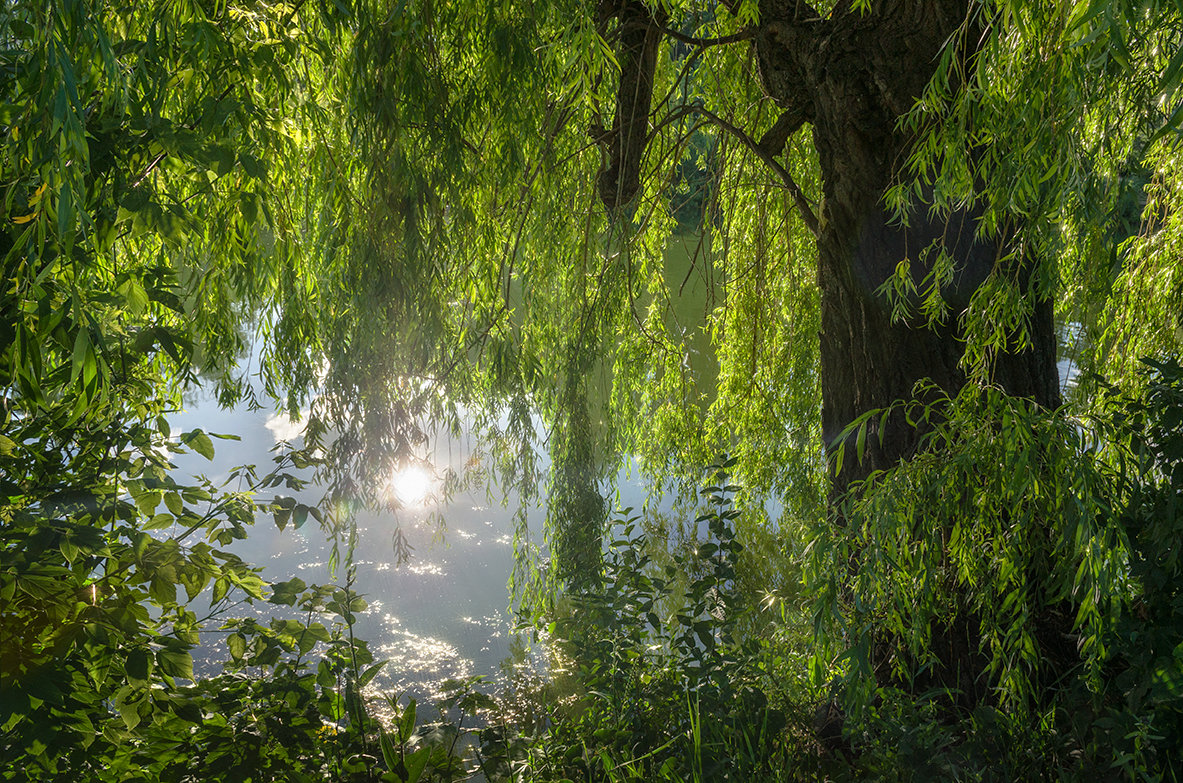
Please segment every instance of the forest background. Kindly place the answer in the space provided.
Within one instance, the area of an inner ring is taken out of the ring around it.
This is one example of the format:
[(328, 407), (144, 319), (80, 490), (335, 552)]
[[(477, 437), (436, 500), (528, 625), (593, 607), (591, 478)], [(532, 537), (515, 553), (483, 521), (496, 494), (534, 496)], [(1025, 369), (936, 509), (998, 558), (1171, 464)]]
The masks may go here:
[[(301, 780), (560, 779), (1178, 779), (1183, 680), (1179, 496), (1183, 481), (1183, 266), (1178, 263), (1183, 8), (1168, 2), (600, 2), (15, 2), (0, 10), (4, 220), (0, 243), (0, 603), (0, 737), (5, 779)], [(366, 602), (353, 590), (351, 509), (383, 502), (374, 488), (436, 433), (457, 427), (466, 410), (487, 443), (489, 480), (532, 498), (542, 480), (549, 509), (544, 531), (519, 526), (511, 595), (569, 674), (488, 694), (459, 682), (434, 721), (393, 696), (381, 712), (365, 689), (380, 665), (351, 631)], [(202, 374), (229, 405), (251, 393), (236, 360), (256, 341), (266, 402), (309, 415), (303, 446), (241, 473), (251, 491), (176, 481), (170, 455), (214, 450), (208, 432), (172, 433), (167, 417)], [(314, 519), (334, 540), (335, 585), (269, 584), (225, 547), (268, 516), (281, 528)], [(612, 519), (604, 483), (632, 455), (656, 488), (697, 499), (702, 541), (670, 552), (641, 519)], [(224, 620), (225, 674), (194, 679), (191, 650), (232, 601), (296, 606), (304, 619)], [(311, 467), (328, 492), (316, 507), (287, 498)], [(1083, 371), (1063, 400), (1054, 365), (1065, 355)]]

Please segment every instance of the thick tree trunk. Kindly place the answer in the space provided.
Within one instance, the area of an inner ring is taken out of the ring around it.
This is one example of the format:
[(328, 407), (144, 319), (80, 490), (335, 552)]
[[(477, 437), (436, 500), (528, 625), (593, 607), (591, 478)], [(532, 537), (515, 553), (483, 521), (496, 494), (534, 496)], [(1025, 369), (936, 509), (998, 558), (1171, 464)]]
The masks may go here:
[[(910, 397), (915, 382), (926, 378), (952, 394), (966, 381), (958, 366), (963, 352), (955, 316), (993, 268), (1007, 238), (976, 240), (975, 214), (963, 212), (933, 219), (925, 204), (917, 204), (906, 229), (892, 224), (882, 199), (906, 159), (912, 139), (896, 128), (898, 119), (912, 107), (933, 74), (941, 50), (950, 40), (977, 41), (980, 33), (965, 23), (973, 5), (962, 0), (891, 1), (874, 4), (871, 14), (837, 13), (823, 21), (797, 3), (762, 2), (764, 34), (757, 42), (765, 88), (785, 109), (810, 118), (823, 174), (824, 200), (820, 223), (818, 276), (822, 308), (821, 348), (824, 434), (828, 446), (857, 415)], [(933, 329), (892, 322), (890, 304), (877, 291), (905, 257), (911, 259), (913, 276), (918, 282), (929, 271), (920, 262), (925, 251), (940, 245), (955, 260), (958, 277), (946, 296), (954, 311), (946, 324)], [(1059, 403), (1051, 302), (1039, 302), (1032, 325), (1033, 351), (998, 357), (993, 380), (1012, 394), (1031, 397), (1049, 407)], [(850, 455), (833, 482), (834, 495), (841, 495), (853, 482), (912, 454), (919, 434), (900, 420), (889, 421), (883, 438), (867, 438), (867, 453), (861, 465)], [(968, 45), (957, 56), (970, 58), (975, 54)]]
[[(837, 11), (824, 21), (794, 1), (766, 0), (761, 4), (763, 33), (756, 43), (765, 89), (789, 114), (809, 118), (822, 170), (824, 199), (820, 217), (818, 277), (822, 311), (821, 355), (822, 419), (827, 448), (835, 452), (839, 433), (860, 414), (912, 396), (916, 382), (925, 378), (953, 396), (967, 380), (959, 366), (964, 348), (956, 317), (1005, 253), (1008, 237), (977, 238), (977, 215), (968, 210), (932, 218), (926, 204), (916, 204), (905, 228), (892, 222), (882, 203), (887, 189), (900, 174), (913, 140), (899, 129), (898, 119), (911, 108), (932, 76), (941, 50), (951, 41), (964, 43), (957, 56), (972, 58), (981, 35), (967, 19), (973, 5), (965, 0), (876, 1), (867, 15)], [(906, 257), (917, 283), (931, 270), (922, 263), (926, 250), (939, 248), (955, 261), (958, 276), (945, 294), (953, 315), (935, 329), (892, 321), (891, 304), (877, 291)], [(1056, 343), (1051, 302), (1037, 302), (1031, 326), (1032, 350), (997, 357), (992, 380), (1011, 394), (1029, 397), (1050, 408), (1060, 403), (1055, 360)], [(939, 660), (920, 687), (944, 686), (954, 688), (971, 705), (989, 692), (977, 619), (961, 616), (933, 630), (933, 652)], [(914, 454), (921, 433), (899, 416), (887, 420), (885, 433), (870, 432), (862, 462), (846, 447), (846, 460), (832, 482), (831, 499), (841, 498), (853, 483)], [(879, 644), (885, 654), (894, 644), (884, 637)]]
[[(822, 321), (821, 346), (822, 423), (828, 449), (846, 426), (862, 413), (911, 397), (917, 380), (928, 379), (952, 395), (966, 383), (959, 365), (964, 349), (955, 317), (993, 269), (1009, 238), (978, 239), (975, 214), (968, 210), (935, 219), (918, 203), (905, 228), (893, 224), (882, 202), (887, 189), (900, 174), (913, 141), (897, 124), (924, 91), (946, 46), (958, 46), (955, 56), (971, 60), (983, 35), (969, 15), (979, 8), (972, 0), (874, 0), (869, 12), (854, 11), (845, 0), (824, 19), (804, 0), (761, 0), (756, 52), (764, 90), (785, 112), (780, 123), (759, 146), (769, 154), (803, 123), (811, 123), (822, 171), (824, 194), (818, 237)], [(641, 148), (636, 146), (635, 127), (647, 117), (652, 80), (655, 20), (640, 2), (607, 3), (619, 20), (622, 79), (609, 164), (598, 186), (607, 207), (617, 209), (637, 191)], [(945, 294), (954, 311), (948, 322), (933, 329), (892, 322), (890, 302), (876, 292), (906, 256), (916, 281), (925, 277), (924, 252), (939, 243), (956, 264), (957, 278)], [(1051, 407), (1059, 403), (1051, 303), (1039, 301), (1031, 327), (1032, 350), (996, 358), (993, 381), (1004, 389)], [(852, 483), (913, 454), (920, 434), (901, 419), (888, 421), (882, 438), (870, 436), (862, 463), (850, 456), (832, 484), (832, 499), (842, 496)], [(960, 618), (953, 626), (934, 630), (934, 644), (949, 677), (936, 676), (939, 683), (978, 690), (982, 668), (973, 618)]]
[[(925, 378), (952, 396), (966, 383), (959, 364), (963, 354), (963, 341), (955, 315), (981, 283), (1005, 241), (973, 242), (975, 215), (960, 212), (934, 223), (923, 204), (910, 216), (908, 230), (892, 225), (877, 203), (847, 194), (846, 199), (827, 196), (819, 245), (819, 281), (822, 310), (821, 361), (823, 400), (823, 430), (828, 448), (834, 448), (840, 432), (860, 414), (913, 396), (913, 386)], [(953, 313), (943, 324), (931, 327), (892, 322), (891, 307), (883, 295), (876, 292), (903, 258), (911, 257), (914, 276), (921, 279), (928, 269), (916, 269), (918, 251), (941, 241), (960, 269), (959, 285), (944, 293)], [(1010, 394), (1032, 398), (1048, 408), (1060, 403), (1055, 361), (1056, 340), (1051, 302), (1037, 302), (1031, 326), (1032, 350), (997, 357), (991, 379)], [(846, 492), (850, 484), (912, 455), (921, 431), (907, 424), (902, 415), (887, 419), (885, 432), (876, 432), (877, 420), (870, 422), (864, 458), (860, 464), (850, 447), (831, 487), (836, 498)]]

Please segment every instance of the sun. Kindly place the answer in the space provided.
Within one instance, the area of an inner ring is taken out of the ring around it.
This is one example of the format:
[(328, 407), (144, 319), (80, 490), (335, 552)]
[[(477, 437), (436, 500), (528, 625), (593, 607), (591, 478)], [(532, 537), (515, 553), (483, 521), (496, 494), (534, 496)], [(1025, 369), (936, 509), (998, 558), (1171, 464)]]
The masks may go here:
[(427, 468), (419, 464), (413, 464), (396, 471), (391, 477), (387, 486), (388, 491), (405, 507), (416, 507), (425, 505), (434, 493), (436, 483), (433, 475)]

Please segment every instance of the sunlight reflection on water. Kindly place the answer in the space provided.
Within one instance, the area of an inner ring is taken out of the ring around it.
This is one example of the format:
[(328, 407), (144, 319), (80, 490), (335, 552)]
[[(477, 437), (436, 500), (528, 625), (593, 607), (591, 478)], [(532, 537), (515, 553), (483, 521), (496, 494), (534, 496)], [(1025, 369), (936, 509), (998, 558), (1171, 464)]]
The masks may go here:
[(474, 663), (453, 643), (432, 635), (416, 633), (404, 627), (398, 618), (391, 614), (385, 614), (382, 619), (385, 641), (372, 648), (376, 658), (388, 660), (381, 683), (375, 682), (378, 691), (402, 693), (407, 690), (439, 697), (441, 684), (446, 680), (470, 677), (475, 673)]
[[(367, 688), (369, 695), (398, 694), (429, 701), (439, 697), (443, 681), (481, 675), (490, 679), (489, 691), (514, 667), (542, 668), (540, 652), (522, 655), (527, 646), (512, 629), (507, 582), (513, 568), (514, 496), (503, 506), (481, 488), (455, 490), (445, 505), (439, 477), (448, 474), (461, 475), (477, 456), (469, 439), (443, 437), (420, 461), (393, 473), (388, 488), (397, 500), (397, 513), (361, 513), (357, 515), (356, 590), (369, 604), (369, 609), (357, 615), (354, 636), (368, 640), (375, 659), (389, 661)], [(303, 421), (245, 409), (221, 410), (208, 394), (192, 403), (189, 410), (172, 418), (174, 428), (236, 433), (242, 441), (219, 443), (212, 463), (189, 454), (176, 460), (178, 479), (202, 473), (217, 481), (227, 481), (237, 465), (256, 464), (262, 474), (272, 462), (271, 447), (283, 440), (298, 445), (303, 433)], [(245, 560), (263, 566), (263, 578), (276, 582), (298, 576), (308, 584), (344, 584), (344, 568), (333, 578), (328, 569), (332, 544), (312, 520), (301, 528), (280, 530), (262, 515), (246, 539), (227, 548)], [(254, 617), (263, 624), (273, 617), (309, 619), (296, 609), (258, 602), (236, 605), (221, 617)], [(227, 656), (224, 632), (211, 625), (197, 667), (202, 674), (215, 674)], [(400, 565), (392, 542), (394, 530), (400, 529), (413, 550), (410, 562)], [(307, 490), (286, 492), (302, 503), (316, 504), (323, 490), (311, 485)], [(643, 492), (634, 480), (621, 489), (632, 494), (623, 505), (642, 505)], [(526, 518), (529, 530), (541, 531), (544, 509), (529, 509)], [(313, 619), (330, 625), (334, 618), (322, 615)], [(547, 459), (540, 455), (540, 469), (546, 470)]]
[(383, 488), (383, 494), (390, 500), (397, 500), (404, 508), (419, 509), (438, 501), (440, 489), (440, 482), (436, 476), (434, 470), (423, 464), (416, 463), (402, 468), (393, 473)]
[(414, 561), (404, 566), (405, 570), (413, 574), (420, 576), (430, 575), (433, 576), (441, 576), (445, 575), (445, 570), (441, 565), (428, 561)]
[[(513, 509), (489, 503), (483, 490), (457, 490), (448, 505), (442, 505), (440, 475), (460, 474), (474, 457), (471, 443), (462, 438), (441, 438), (436, 448), (421, 456), (421, 460), (393, 473), (387, 488), (397, 501), (395, 513), (358, 513), (355, 590), (367, 600), (370, 609), (357, 615), (354, 636), (368, 640), (375, 660), (389, 660), (367, 690), (373, 694), (403, 692), (420, 700), (436, 698), (442, 681), (482, 674), (495, 681), (511, 649), (508, 580), (512, 567), (511, 536)], [(272, 462), (271, 448), (281, 440), (300, 445), (304, 423), (261, 411), (220, 409), (210, 395), (191, 401), (188, 411), (172, 417), (173, 428), (236, 433), (241, 441), (219, 443), (212, 462), (188, 454), (176, 459), (178, 480), (202, 473), (224, 483), (238, 465), (255, 464), (262, 474)], [(299, 529), (279, 530), (262, 514), (246, 539), (226, 547), (248, 562), (263, 565), (263, 578), (277, 583), (298, 575), (307, 585), (344, 583), (344, 568), (333, 578), (328, 569), (332, 544), (311, 519)], [(204, 675), (216, 674), (228, 656), (223, 632), (215, 621), (203, 636), (204, 655), (198, 654), (197, 669)], [(307, 620), (307, 615), (293, 608), (260, 602), (231, 606), (220, 618), (252, 617), (265, 624), (273, 617)], [(392, 542), (395, 529), (400, 529), (413, 549), (411, 561), (400, 566)], [(316, 504), (323, 490), (312, 485), (304, 491), (282, 491), (303, 503)], [(530, 512), (531, 523), (540, 526), (539, 511)], [(331, 624), (335, 618), (320, 615), (312, 620)], [(442, 526), (429, 517), (434, 513), (442, 518)], [(481, 545), (496, 538), (498, 546)]]

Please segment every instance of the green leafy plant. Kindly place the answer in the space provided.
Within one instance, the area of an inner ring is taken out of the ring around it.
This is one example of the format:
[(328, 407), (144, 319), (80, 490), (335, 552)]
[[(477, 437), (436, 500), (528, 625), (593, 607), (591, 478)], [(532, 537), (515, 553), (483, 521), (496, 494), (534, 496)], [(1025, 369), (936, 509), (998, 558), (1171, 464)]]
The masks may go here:
[[(825, 533), (812, 546), (815, 560), (811, 578), (823, 588), (818, 605), (820, 673), (846, 681), (847, 738), (856, 753), (855, 768), (886, 779), (912, 779), (920, 757), (933, 775), (955, 779), (1056, 779), (1061, 775), (1116, 774), (1128, 780), (1178, 780), (1174, 751), (1182, 738), (1179, 717), (1183, 704), (1183, 603), (1179, 593), (1179, 487), (1183, 486), (1183, 370), (1176, 361), (1146, 361), (1140, 391), (1126, 392), (1093, 378), (1101, 392), (1088, 416), (1046, 411), (988, 388), (902, 409), (922, 433), (920, 454), (884, 473), (874, 474), (848, 498), (844, 513), (858, 543), (829, 551)], [(953, 674), (934, 668), (933, 646), (957, 643), (967, 669)], [(876, 411), (856, 422), (846, 436), (858, 450), (877, 420), (893, 411)], [(991, 702), (962, 710), (961, 687), (989, 691)], [(859, 578), (844, 586), (842, 566), (846, 558), (857, 558)], [(930, 689), (918, 699), (918, 683)]]
[(1086, 660), (1095, 667), (1104, 655), (1105, 632), (1128, 593), (1123, 578), (1127, 542), (1113, 521), (1116, 501), (1113, 470), (1091, 446), (1091, 431), (1063, 410), (1050, 412), (1025, 399), (1011, 397), (994, 388), (970, 386), (953, 399), (930, 387), (922, 391), (932, 402), (913, 402), (862, 416), (846, 430), (837, 458), (849, 442), (860, 453), (889, 416), (902, 416), (920, 432), (918, 453), (888, 470), (874, 473), (848, 496), (842, 515), (848, 528), (837, 538), (824, 531), (813, 544), (814, 576), (821, 591), (818, 615), (823, 657), (835, 641), (842, 648), (837, 662), (854, 689), (854, 703), (869, 704), (874, 682), (946, 689), (951, 700), (974, 704), (989, 692), (992, 702), (1020, 710), (1038, 703), (1061, 675)]
[(539, 698), (561, 701), (549, 710), (545, 731), (531, 740), (528, 757), (517, 763), (524, 779), (651, 780), (756, 780), (788, 776), (786, 716), (771, 704), (764, 690), (776, 688), (768, 676), (766, 650), (740, 633), (743, 613), (760, 610), (736, 591), (736, 564), (743, 548), (733, 532), (737, 511), (730, 497), (738, 488), (727, 481), (728, 462), (708, 471), (714, 482), (703, 493), (705, 509), (697, 521), (706, 535), (691, 548), (675, 550), (667, 563), (660, 565), (651, 557), (653, 543), (639, 530), (637, 517), (624, 517), (613, 524), (614, 537), (606, 552), (602, 584), (559, 601), (550, 628), (550, 643), (557, 652), (555, 680)]
[(1088, 738), (1092, 757), (1100, 760), (1112, 755), (1112, 766), (1132, 780), (1181, 780), (1183, 773), (1175, 752), (1183, 743), (1183, 561), (1178, 547), (1183, 535), (1183, 369), (1177, 360), (1145, 361), (1142, 373), (1143, 389), (1136, 395), (1122, 394), (1110, 386), (1101, 398), (1102, 413), (1112, 424), (1124, 502), (1115, 521), (1129, 542), (1128, 599), (1107, 632), (1104, 676), (1098, 691), (1103, 700), (1077, 712), (1074, 729)]

